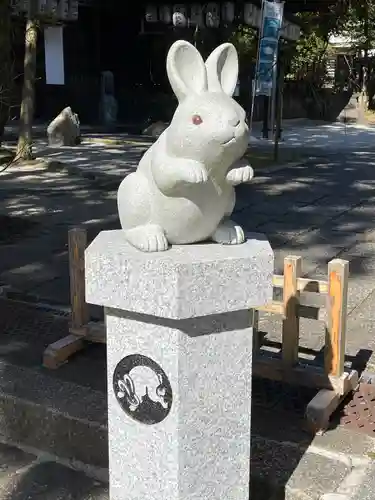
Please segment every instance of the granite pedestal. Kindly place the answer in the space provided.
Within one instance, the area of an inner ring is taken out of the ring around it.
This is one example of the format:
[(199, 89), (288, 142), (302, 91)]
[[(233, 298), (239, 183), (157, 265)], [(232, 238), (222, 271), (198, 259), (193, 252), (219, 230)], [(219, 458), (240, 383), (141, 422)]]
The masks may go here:
[(261, 235), (251, 235), (252, 239), (239, 246), (222, 246), (212, 243), (174, 247), (165, 252), (147, 254), (136, 250), (127, 243), (121, 230), (100, 233), (86, 251), (86, 294), (88, 303), (105, 306), (107, 335), (109, 450), (110, 490), (111, 500), (249, 500), (252, 333), (249, 309), (272, 300), (273, 253), (267, 240)]

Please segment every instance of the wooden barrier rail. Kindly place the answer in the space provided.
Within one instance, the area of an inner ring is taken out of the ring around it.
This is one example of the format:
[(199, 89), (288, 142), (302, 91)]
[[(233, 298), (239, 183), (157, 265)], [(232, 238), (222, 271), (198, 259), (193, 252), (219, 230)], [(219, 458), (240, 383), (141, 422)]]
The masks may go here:
[[(321, 389), (307, 407), (306, 414), (309, 422), (315, 431), (327, 427), (330, 416), (344, 397), (355, 388), (358, 382), (358, 373), (354, 371), (346, 372), (344, 364), (345, 358), (347, 303), (349, 272), (349, 262), (337, 258), (328, 263), (328, 281), (322, 281), (302, 277), (302, 257), (290, 256), (284, 259), (284, 275), (273, 275), (273, 287), (282, 290), (282, 299), (252, 310), (253, 342), (253, 374), (257, 376)], [(71, 301), (71, 316), (70, 335), (48, 346), (44, 354), (44, 367), (56, 368), (68, 360), (70, 356), (84, 347), (85, 341), (106, 343), (105, 327), (103, 323), (89, 321), (89, 307), (85, 300), (85, 263), (84, 256), (87, 243), (87, 235), (85, 230), (76, 228), (69, 231), (69, 262)], [(302, 362), (299, 358), (300, 321), (302, 317), (325, 321), (326, 329), (324, 348), (324, 366), (318, 366), (312, 363)], [(282, 332), (281, 353), (271, 353), (265, 349), (262, 332), (259, 331), (259, 313), (268, 313), (282, 316)]]
[[(258, 308), (253, 312), (254, 344), (254, 362), (253, 371), (254, 375), (295, 384), (321, 389), (307, 406), (306, 415), (311, 426), (316, 430), (327, 428), (331, 414), (345, 396), (355, 388), (358, 382), (358, 375), (357, 371), (345, 372), (346, 327), (349, 272), (349, 262), (339, 259), (335, 259), (328, 263), (328, 281), (314, 280), (301, 277), (301, 257), (289, 256), (284, 259), (284, 276), (277, 275), (273, 277), (273, 287), (283, 290), (282, 299)], [(300, 317), (325, 321), (324, 364), (323, 368), (311, 363), (302, 363), (299, 357), (299, 339)], [(282, 331), (281, 354), (272, 356), (266, 351), (262, 351), (263, 335), (258, 329), (259, 319), (259, 312), (281, 315), (282, 319)]]
[[(289, 256), (284, 260), (284, 276), (273, 276), (273, 287), (283, 288), (283, 301), (274, 301), (264, 306), (257, 308), (257, 310), (282, 316), (282, 360), (286, 369), (295, 366), (299, 361), (298, 353), (299, 341), (299, 328), (300, 318), (317, 319), (326, 319), (325, 362), (325, 371), (328, 376), (342, 377), (344, 370), (345, 342), (349, 269), (349, 262), (338, 259), (332, 260), (328, 265), (328, 281), (318, 281), (300, 277), (301, 271), (301, 257)], [(301, 297), (301, 293), (310, 292), (325, 296), (325, 303), (319, 305), (308, 303), (312, 300), (310, 296)], [(260, 347), (260, 340), (256, 338), (255, 347), (258, 351)], [(257, 323), (252, 324), (257, 331)], [(255, 333), (255, 338), (260, 335)]]

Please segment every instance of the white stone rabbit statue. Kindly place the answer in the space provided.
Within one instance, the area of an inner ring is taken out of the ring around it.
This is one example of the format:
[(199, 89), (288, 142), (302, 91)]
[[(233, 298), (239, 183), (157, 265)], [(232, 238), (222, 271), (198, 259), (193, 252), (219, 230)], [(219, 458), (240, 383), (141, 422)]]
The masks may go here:
[(170, 125), (142, 158), (136, 172), (129, 175), (122, 181), (118, 191), (118, 206), (120, 221), (128, 242), (140, 250), (150, 252), (167, 250), (169, 244), (187, 244), (209, 240), (224, 244), (242, 244), (245, 239), (243, 229), (229, 219), (235, 204), (235, 192), (233, 186), (251, 181), (254, 169), (242, 158), (248, 147), (249, 131), (245, 119), (245, 110), (232, 98), (238, 78), (238, 56), (235, 47), (227, 42), (214, 50), (205, 63), (196, 48), (186, 41), (176, 41), (170, 49), (167, 58), (167, 71), (170, 82), (179, 104)]

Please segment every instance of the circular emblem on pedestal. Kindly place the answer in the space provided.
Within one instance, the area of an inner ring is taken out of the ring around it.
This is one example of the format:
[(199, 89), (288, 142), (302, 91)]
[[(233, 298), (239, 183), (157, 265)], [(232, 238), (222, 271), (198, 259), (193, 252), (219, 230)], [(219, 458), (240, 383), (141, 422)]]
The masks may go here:
[(113, 374), (113, 389), (117, 400), (123, 411), (133, 419), (144, 424), (150, 425), (159, 423), (165, 419), (169, 413), (172, 405), (172, 389), (167, 376), (160, 366), (153, 360), (145, 356), (138, 354), (134, 354), (123, 358), (117, 365)]

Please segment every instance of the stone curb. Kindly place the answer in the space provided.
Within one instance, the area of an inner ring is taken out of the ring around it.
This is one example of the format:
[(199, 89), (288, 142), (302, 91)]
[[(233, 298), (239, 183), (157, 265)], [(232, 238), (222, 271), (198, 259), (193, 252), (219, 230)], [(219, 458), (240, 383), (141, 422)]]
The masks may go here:
[(48, 309), (52, 311), (56, 311), (60, 315), (69, 315), (71, 310), (70, 306), (66, 304), (49, 299), (47, 304), (45, 299), (36, 294), (25, 292), (21, 290), (15, 288), (10, 285), (4, 285), (0, 287), (0, 297), (1, 299), (19, 303), (30, 304), (38, 308)]
[[(34, 452), (46, 453), (56, 458), (61, 463), (80, 464), (80, 468), (84, 466), (91, 466), (93, 472), (97, 470), (104, 471), (108, 468), (107, 419), (106, 394), (49, 376), (47, 371), (39, 371), (17, 366), (4, 362), (0, 362), (0, 435), (0, 440), (26, 450), (30, 448)], [(287, 452), (298, 457), (303, 455), (303, 450), (291, 443), (275, 442), (253, 434), (252, 440), (259, 453), (263, 450), (271, 460), (273, 449), (281, 451), (284, 447)], [(266, 491), (268, 495), (261, 498), (269, 500), (279, 498), (280, 484), (269, 475), (270, 471), (264, 476), (262, 467), (254, 467), (252, 482)], [(305, 458), (312, 467), (315, 459), (315, 454), (308, 453)], [(302, 471), (301, 481), (305, 477)], [(333, 462), (338, 463), (335, 457)]]
[(375, 385), (375, 373), (365, 370), (362, 374), (360, 378), (360, 382), (362, 382), (366, 384)]
[(156, 139), (148, 136), (144, 136), (145, 140), (144, 141), (140, 140), (125, 139), (116, 139), (96, 137), (85, 137), (81, 144), (90, 143), (104, 144), (113, 145), (123, 145), (142, 146), (147, 147), (145, 146), (150, 146), (154, 143)]
[(336, 493), (327, 493), (329, 494), (324, 494), (321, 498), (320, 496), (320, 500), (350, 500), (350, 497), (344, 494)]
[(105, 395), (94, 390), (54, 378), (42, 372), (10, 364), (2, 361), (0, 365), (0, 426), (2, 438), (8, 442), (30, 447), (59, 457), (66, 460), (75, 460), (102, 469), (108, 467), (107, 435), (106, 415), (107, 411)]

